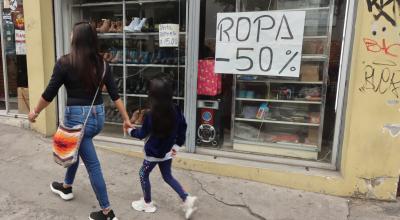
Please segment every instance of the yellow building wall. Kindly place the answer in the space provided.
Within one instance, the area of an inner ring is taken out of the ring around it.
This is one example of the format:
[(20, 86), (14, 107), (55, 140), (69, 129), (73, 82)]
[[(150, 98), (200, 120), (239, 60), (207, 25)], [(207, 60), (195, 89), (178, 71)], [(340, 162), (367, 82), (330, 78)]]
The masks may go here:
[[(51, 76), (53, 67), (55, 60), (54, 34), (53, 21), (53, 15), (52, 0), (29, 0), (24, 2), (24, 12), (26, 32), (27, 65), (28, 69), (29, 92), (30, 104), (30, 109), (33, 109), (41, 96), (41, 95), (48, 83)], [(47, 136), (49, 136), (53, 134), (56, 128), (56, 105), (54, 101), (49, 107), (42, 111), (36, 122), (30, 126), (35, 130)]]
[[(350, 76), (348, 86), (348, 99), (346, 113), (345, 128), (339, 172), (301, 172), (289, 169), (285, 171), (275, 169), (247, 166), (231, 163), (219, 163), (199, 157), (183, 157), (175, 160), (174, 165), (182, 168), (252, 180), (292, 188), (335, 195), (390, 200), (395, 200), (400, 166), (400, 147), (399, 143), (400, 127), (400, 58), (399, 25), (400, 19), (393, 13), (399, 13), (400, 8), (394, 0), (392, 4), (382, 6), (379, 2), (368, 7), (369, 0), (359, 0), (358, 6)], [(30, 0), (24, 2), (26, 10), (28, 63), (30, 90), (30, 99), (35, 103), (48, 81), (54, 61), (54, 42), (51, 6), (51, 0)], [(42, 114), (34, 128), (43, 133), (48, 134), (56, 128), (54, 104), (49, 110)], [(140, 154), (116, 148), (107, 148), (118, 152), (128, 154), (140, 158)]]

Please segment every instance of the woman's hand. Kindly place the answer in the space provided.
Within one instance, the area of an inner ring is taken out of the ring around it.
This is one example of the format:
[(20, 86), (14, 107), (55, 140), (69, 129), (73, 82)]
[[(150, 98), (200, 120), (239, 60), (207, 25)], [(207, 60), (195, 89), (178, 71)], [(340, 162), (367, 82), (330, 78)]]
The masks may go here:
[(130, 121), (131, 120), (125, 120), (123, 124), (123, 128), (124, 132), (128, 133), (128, 129), (130, 128), (133, 128), (133, 126)]
[(31, 123), (35, 123), (36, 122), (36, 118), (37, 118), (39, 114), (37, 113), (33, 110), (29, 112), (28, 117), (28, 118)]
[(41, 97), (38, 102), (38, 103), (35, 108), (34, 108), (29, 112), (28, 117), (28, 118), (31, 123), (35, 123), (37, 118), (42, 110), (46, 108), (50, 103), (43, 99), (43, 97)]

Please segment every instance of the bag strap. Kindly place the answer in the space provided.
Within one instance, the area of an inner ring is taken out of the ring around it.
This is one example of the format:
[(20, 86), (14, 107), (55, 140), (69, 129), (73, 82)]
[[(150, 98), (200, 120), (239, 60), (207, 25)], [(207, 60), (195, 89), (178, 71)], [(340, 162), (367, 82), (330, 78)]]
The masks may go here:
[(86, 124), (90, 115), (95, 102), (97, 96), (99, 91), (104, 78), (106, 73), (106, 63), (107, 62), (103, 61), (103, 71), (101, 80), (98, 86), (92, 102), (87, 115), (83, 125), (83, 127), (86, 127)]

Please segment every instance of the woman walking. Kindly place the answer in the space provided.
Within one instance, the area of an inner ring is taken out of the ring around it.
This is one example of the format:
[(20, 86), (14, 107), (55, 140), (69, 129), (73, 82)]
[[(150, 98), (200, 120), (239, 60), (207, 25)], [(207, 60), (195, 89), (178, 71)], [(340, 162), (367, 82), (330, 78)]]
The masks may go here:
[[(34, 122), (42, 110), (47, 107), (57, 94), (60, 87), (64, 85), (67, 91), (67, 105), (65, 109), (64, 124), (68, 127), (72, 127), (76, 125), (82, 124), (88, 114), (90, 114), (79, 150), (79, 155), (86, 167), (92, 187), (102, 210), (90, 214), (89, 219), (94, 220), (117, 220), (108, 200), (106, 185), (103, 176), (98, 158), (92, 141), (93, 137), (100, 133), (104, 125), (105, 115), (102, 95), (95, 96), (96, 91), (99, 86), (105, 85), (111, 98), (119, 111), (124, 121), (124, 129), (128, 129), (131, 125), (129, 117), (119, 96), (117, 87), (107, 63), (104, 77), (103, 78), (104, 64), (104, 60), (98, 51), (97, 38), (97, 33), (88, 22), (79, 22), (74, 25), (71, 37), (71, 52), (59, 59), (55, 65), (51, 79), (47, 87), (36, 106), (29, 114), (29, 121)], [(55, 182), (51, 183), (50, 187), (53, 192), (58, 195), (64, 200), (69, 200), (73, 199), (72, 187), (79, 164), (79, 161), (68, 168), (63, 183)], [(95, 100), (91, 113), (89, 110), (93, 100)]]

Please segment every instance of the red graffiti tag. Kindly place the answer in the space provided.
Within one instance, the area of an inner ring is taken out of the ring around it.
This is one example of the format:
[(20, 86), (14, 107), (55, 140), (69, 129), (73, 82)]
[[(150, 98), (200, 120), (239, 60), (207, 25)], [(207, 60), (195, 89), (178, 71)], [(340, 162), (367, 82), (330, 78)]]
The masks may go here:
[(367, 51), (375, 53), (377, 53), (381, 52), (385, 54), (386, 55), (394, 57), (398, 57), (398, 55), (394, 53), (393, 54), (393, 49), (397, 48), (395, 47), (400, 47), (400, 45), (399, 43), (391, 44), (387, 45), (385, 38), (384, 40), (383, 38), (381, 43), (375, 40), (367, 38), (364, 38), (364, 43), (366, 47)]

